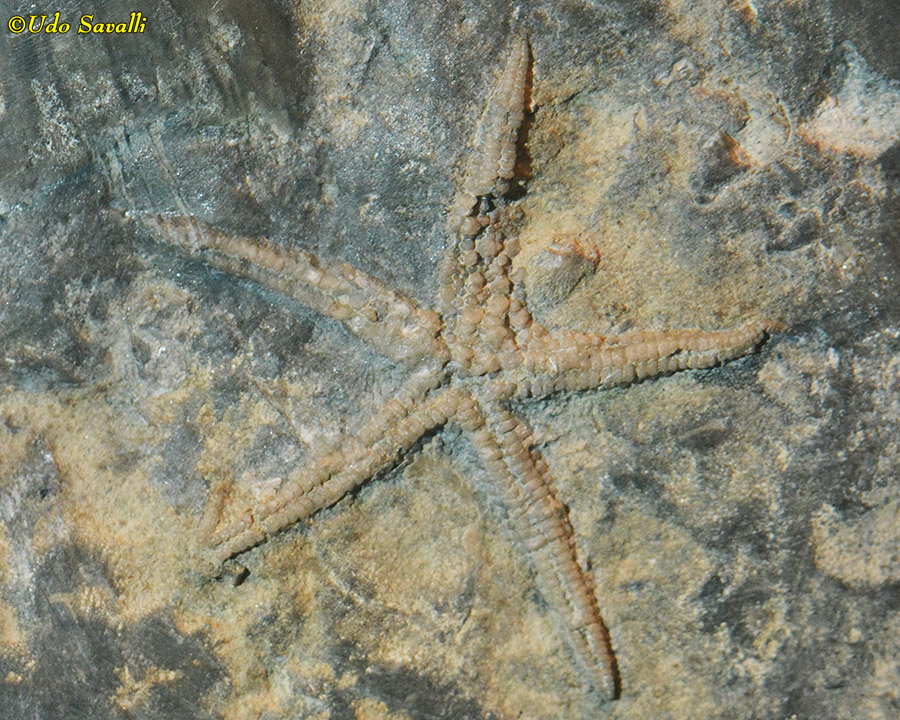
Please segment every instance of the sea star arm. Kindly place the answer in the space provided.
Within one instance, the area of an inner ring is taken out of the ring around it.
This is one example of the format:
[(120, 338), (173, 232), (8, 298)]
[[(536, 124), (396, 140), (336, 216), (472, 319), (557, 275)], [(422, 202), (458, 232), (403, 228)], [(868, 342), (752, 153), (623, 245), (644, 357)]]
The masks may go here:
[(205, 225), (193, 218), (173, 218), (141, 216), (145, 223), (154, 227), (168, 240), (194, 253), (199, 253), (206, 262), (228, 273), (251, 279), (267, 289), (291, 298), (324, 315), (339, 321), (377, 353), (406, 365), (415, 366), (425, 358), (439, 359), (448, 353), (439, 335), (442, 325), (438, 314), (429, 309), (423, 309), (401, 294), (387, 287), (380, 281), (346, 264), (326, 263), (310, 253), (290, 250), (240, 237), (229, 236)]
[(750, 353), (772, 332), (785, 329), (782, 324), (766, 319), (754, 319), (735, 329), (712, 331), (691, 330), (635, 331), (616, 336), (606, 336), (568, 331), (548, 331), (536, 324), (518, 359), (521, 364), (510, 372), (518, 396), (541, 397), (557, 391), (589, 389), (627, 384), (647, 378), (671, 373), (684, 369), (707, 368)]
[(506, 295), (507, 291), (493, 290), (485, 286), (514, 252), (503, 253), (504, 240), (497, 223), (498, 212), (494, 207), (495, 203), (502, 202), (515, 171), (518, 135), (524, 114), (531, 54), (527, 39), (520, 35), (512, 40), (506, 64), (488, 100), (469, 148), (461, 191), (449, 212), (449, 228), (453, 237), (441, 269), (440, 309), (448, 326), (453, 327), (461, 309), (474, 304), (484, 305), (487, 294)]
[(609, 634), (600, 612), (591, 577), (581, 568), (576, 556), (575, 538), (566, 507), (556, 497), (548, 466), (530, 446), (528, 429), (498, 402), (477, 400), (470, 396), (458, 402), (457, 419), (466, 430), (501, 495), (500, 500), (507, 509), (528, 557), (534, 566), (541, 589), (556, 612), (565, 639), (593, 685), (609, 699), (616, 699), (619, 691), (618, 669)]
[(393, 463), (425, 433), (443, 424), (455, 414), (459, 400), (459, 391), (451, 387), (438, 388), (441, 378), (433, 372), (425, 372), (415, 379), (354, 433), (343, 435), (336, 450), (315, 456), (296, 472), (269, 498), (253, 508), (239, 512), (236, 519), (219, 524), (216, 517), (221, 507), (221, 494), (213, 492), (201, 527), (207, 529), (207, 541), (217, 560), (221, 562), (265, 541), (271, 535), (335, 503), (348, 493)]
[(505, 66), (486, 104), (469, 149), (461, 193), (450, 212), (450, 230), (466, 235), (475, 235), (479, 228), (479, 218), (472, 213), (478, 213), (478, 198), (489, 196), (498, 198), (507, 192), (507, 182), (513, 177), (517, 156), (518, 131), (523, 119), (530, 57), (530, 49), (527, 39), (521, 35), (513, 38)]

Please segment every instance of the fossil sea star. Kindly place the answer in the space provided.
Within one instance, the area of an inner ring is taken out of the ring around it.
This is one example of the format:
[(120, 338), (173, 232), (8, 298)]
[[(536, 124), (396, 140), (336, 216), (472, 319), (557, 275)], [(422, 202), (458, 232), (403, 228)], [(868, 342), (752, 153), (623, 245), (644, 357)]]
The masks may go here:
[(252, 508), (232, 510), (222, 517), (227, 488), (213, 490), (200, 529), (219, 563), (266, 541), (269, 536), (331, 504), (399, 459), (424, 433), (452, 422), (460, 426), (476, 448), (485, 470), (497, 487), (571, 651), (592, 685), (610, 699), (618, 697), (620, 681), (610, 638), (599, 609), (592, 580), (576, 560), (575, 537), (565, 506), (555, 497), (550, 469), (530, 443), (530, 432), (509, 408), (508, 400), (625, 384), (687, 368), (707, 368), (752, 351), (779, 324), (757, 318), (736, 329), (714, 330), (635, 331), (611, 337), (571, 331), (550, 330), (535, 322), (526, 306), (521, 271), (511, 267), (518, 248), (506, 210), (508, 183), (514, 176), (517, 134), (523, 115), (530, 56), (528, 41), (519, 38), (485, 108), (470, 154), (463, 190), (449, 213), (454, 236), (443, 265), (438, 310), (425, 308), (350, 266), (326, 262), (310, 255), (220, 233), (191, 219), (153, 218), (154, 230), (225, 271), (247, 277), (344, 324), (372, 350), (409, 369), (409, 381), (378, 413), (341, 438), (339, 449), (317, 454), (293, 473), (269, 499)]

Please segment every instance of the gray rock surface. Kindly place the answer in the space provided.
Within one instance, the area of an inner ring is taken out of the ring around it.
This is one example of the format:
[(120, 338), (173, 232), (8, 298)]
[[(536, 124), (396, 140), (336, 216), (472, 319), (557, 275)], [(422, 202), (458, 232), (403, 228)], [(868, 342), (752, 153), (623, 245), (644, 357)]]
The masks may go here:
[[(76, 35), (82, 12), (121, 22), (137, 7), (115, 2), (60, 9), (74, 27), (67, 35), (0, 35), (0, 718), (334, 718), (896, 718), (900, 713), (900, 59), (891, 2), (678, 2), (239, 2), (153, 2), (140, 35)], [(225, 480), (260, 495), (358, 415), (378, 411), (402, 376), (328, 319), (189, 256), (132, 219), (145, 214), (192, 215), (221, 230), (347, 261), (426, 305), (433, 305), (448, 208), (458, 187), (464, 152), (515, 28), (528, 31), (534, 58), (530, 111), (520, 168), (521, 256), (535, 315), (548, 325), (605, 333), (632, 327), (726, 327), (760, 314), (788, 326), (751, 357), (709, 371), (684, 373), (612, 391), (577, 393), (521, 405), (571, 514), (583, 558), (591, 567), (622, 672), (622, 698), (606, 705), (589, 696), (548, 620), (546, 603), (501, 515), (485, 501), (487, 483), (472, 450), (451, 426), (355, 494), (238, 558), (249, 574), (217, 576), (200, 562), (196, 529), (211, 485)], [(2, 3), (3, 19), (31, 12), (27, 3)]]

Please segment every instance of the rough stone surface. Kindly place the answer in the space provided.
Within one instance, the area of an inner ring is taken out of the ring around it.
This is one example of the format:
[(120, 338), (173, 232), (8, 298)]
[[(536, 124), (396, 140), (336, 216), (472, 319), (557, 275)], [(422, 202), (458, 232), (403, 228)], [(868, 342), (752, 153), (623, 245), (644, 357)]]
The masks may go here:
[[(142, 36), (0, 35), (0, 718), (394, 718), (896, 718), (900, 713), (900, 296), (900, 51), (889, 30), (897, 9), (889, 2), (738, 0), (734, 2), (425, 2), (175, 0), (140, 8), (149, 20)], [(590, 698), (550, 625), (544, 600), (500, 514), (485, 502), (486, 479), (465, 440), (450, 427), (358, 492), (241, 557), (247, 576), (214, 578), (197, 562), (196, 527), (211, 484), (225, 478), (261, 494), (359, 413), (375, 412), (401, 380), (390, 364), (311, 311), (188, 257), (127, 218), (136, 212), (191, 214), (220, 229), (345, 260), (427, 305), (433, 305), (448, 208), (459, 182), (463, 155), (514, 27), (529, 32), (534, 58), (531, 110), (521, 167), (522, 266), (542, 322), (603, 333), (630, 327), (722, 327), (759, 314), (788, 325), (754, 356), (709, 371), (685, 373), (613, 391), (565, 395), (522, 406), (569, 506), (584, 561), (590, 564), (621, 667), (623, 698), (605, 706)], [(121, 20), (137, 7), (110, 1), (91, 8), (99, 19)], [(30, 11), (28, 3), (3, 3), (4, 18)], [(83, 10), (64, 5), (73, 26)]]

